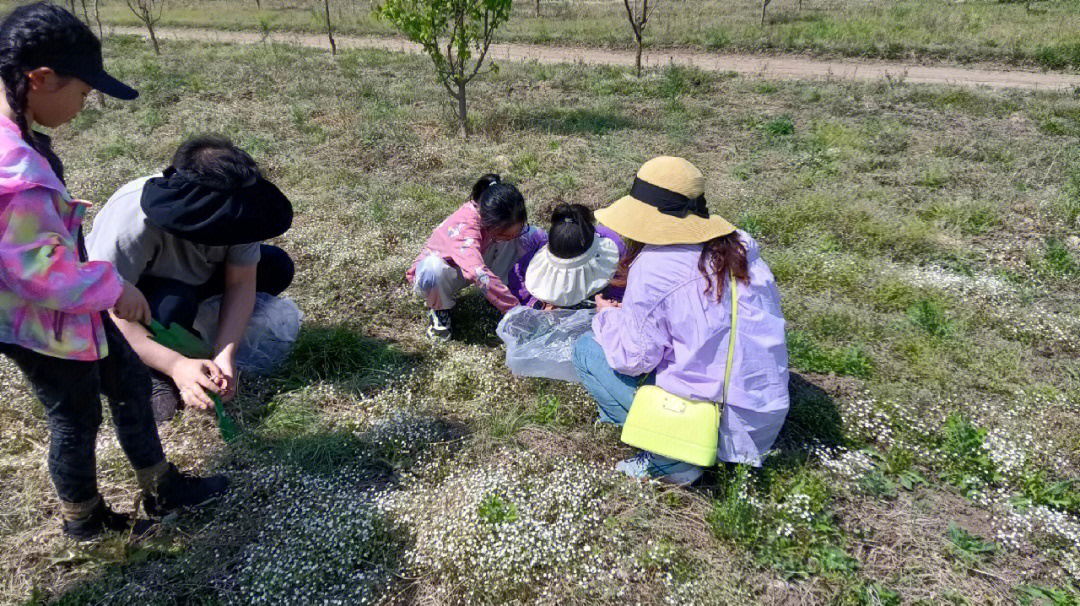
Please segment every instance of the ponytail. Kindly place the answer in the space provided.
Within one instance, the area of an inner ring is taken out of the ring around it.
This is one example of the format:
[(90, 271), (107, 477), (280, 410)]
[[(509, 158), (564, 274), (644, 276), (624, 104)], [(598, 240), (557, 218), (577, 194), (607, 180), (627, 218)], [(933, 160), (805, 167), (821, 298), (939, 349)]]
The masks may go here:
[(498, 174), (488, 173), (479, 178), (479, 179), (473, 186), (471, 194), (471, 200), (479, 202), (482, 195), (488, 188), (500, 182), (500, 177)]
[(501, 178), (496, 174), (486, 174), (477, 181), (472, 190), (472, 200), (478, 204), (483, 226), (488, 229), (500, 230), (516, 225), (524, 225), (527, 221), (527, 212), (524, 199), (516, 187), (501, 182)]
[(592, 245), (595, 238), (595, 219), (591, 210), (580, 204), (568, 204), (564, 203), (557, 206), (552, 213), (548, 247), (550, 251), (554, 256), (565, 259), (579, 256), (587, 252)]

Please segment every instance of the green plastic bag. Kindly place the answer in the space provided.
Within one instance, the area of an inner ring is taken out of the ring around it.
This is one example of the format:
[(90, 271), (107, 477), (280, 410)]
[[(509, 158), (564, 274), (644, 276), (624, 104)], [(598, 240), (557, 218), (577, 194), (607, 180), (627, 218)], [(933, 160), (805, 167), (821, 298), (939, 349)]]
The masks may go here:
[[(195, 359), (210, 359), (213, 354), (212, 349), (203, 341), (176, 323), (172, 323), (167, 330), (158, 320), (152, 320), (150, 328), (153, 340), (158, 343), (188, 358)], [(217, 421), (220, 433), (224, 441), (231, 442), (238, 435), (238, 430), (234, 421), (226, 414), (223, 402), (217, 394), (210, 393), (209, 397), (214, 404)]]

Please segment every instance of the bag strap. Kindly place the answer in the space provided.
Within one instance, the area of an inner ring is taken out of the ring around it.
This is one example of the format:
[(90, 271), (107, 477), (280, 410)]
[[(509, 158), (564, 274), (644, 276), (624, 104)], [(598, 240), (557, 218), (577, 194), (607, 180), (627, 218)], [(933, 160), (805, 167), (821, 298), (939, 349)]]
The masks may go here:
[(737, 333), (738, 308), (737, 304), (738, 298), (737, 281), (733, 273), (729, 276), (730, 288), (731, 310), (731, 323), (728, 352), (726, 364), (722, 404), (726, 405), (727, 401), (734, 353), (735, 340)]

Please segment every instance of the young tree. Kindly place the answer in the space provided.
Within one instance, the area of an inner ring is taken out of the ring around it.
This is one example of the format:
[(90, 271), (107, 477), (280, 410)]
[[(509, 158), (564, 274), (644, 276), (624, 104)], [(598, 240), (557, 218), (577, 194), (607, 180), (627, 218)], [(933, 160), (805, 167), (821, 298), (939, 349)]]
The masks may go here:
[(466, 85), (479, 73), (491, 43), (493, 33), (509, 16), (513, 0), (384, 0), (378, 14), (397, 27), (411, 40), (421, 45), (424, 51), (433, 61), (437, 77), (457, 103), (459, 133), (464, 139), (469, 133), (467, 118)]
[(634, 35), (636, 43), (636, 73), (639, 78), (642, 72), (642, 60), (643, 38), (644, 29), (656, 7), (658, 0), (654, 0), (650, 8), (650, 0), (623, 0), (624, 4)]
[(160, 54), (160, 47), (154, 30), (154, 26), (161, 17), (165, 4), (165, 0), (126, 0), (127, 5), (132, 12), (146, 25), (156, 54)]
[[(762, 26), (765, 24), (766, 14), (766, 9), (769, 4), (772, 0), (762, 0), (761, 11), (761, 18), (760, 23)], [(800, 9), (801, 7), (801, 0), (800, 1)]]
[(323, 0), (324, 7), (325, 23), (326, 23), (327, 33), (332, 55), (336, 55), (336, 43), (333, 34), (333, 30), (330, 9), (330, 0)]

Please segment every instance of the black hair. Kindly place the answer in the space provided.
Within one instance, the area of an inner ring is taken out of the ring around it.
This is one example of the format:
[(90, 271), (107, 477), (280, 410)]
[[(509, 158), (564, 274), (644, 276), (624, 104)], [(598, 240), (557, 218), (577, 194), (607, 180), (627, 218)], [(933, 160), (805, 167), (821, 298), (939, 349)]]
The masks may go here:
[(228, 138), (218, 136), (202, 135), (188, 140), (181, 144), (174, 156), (173, 167), (182, 175), (202, 185), (219, 190), (230, 190), (252, 185), (260, 175), (259, 168), (249, 154), (235, 146)]
[(26, 118), (29, 79), (26, 73), (42, 66), (59, 52), (67, 53), (71, 55), (101, 54), (101, 44), (88, 26), (62, 7), (42, 2), (15, 7), (0, 23), (0, 80), (3, 84), (8, 102), (23, 139), (41, 152)]
[(520, 224), (524, 225), (527, 221), (527, 212), (524, 199), (518, 189), (513, 185), (502, 183), (499, 175), (490, 173), (482, 176), (472, 188), (472, 200), (478, 204), (482, 223), (486, 228), (501, 229)]
[(560, 258), (572, 258), (584, 254), (592, 246), (595, 236), (595, 219), (591, 210), (580, 204), (568, 204), (564, 203), (557, 206), (552, 213), (548, 247), (553, 255)]

